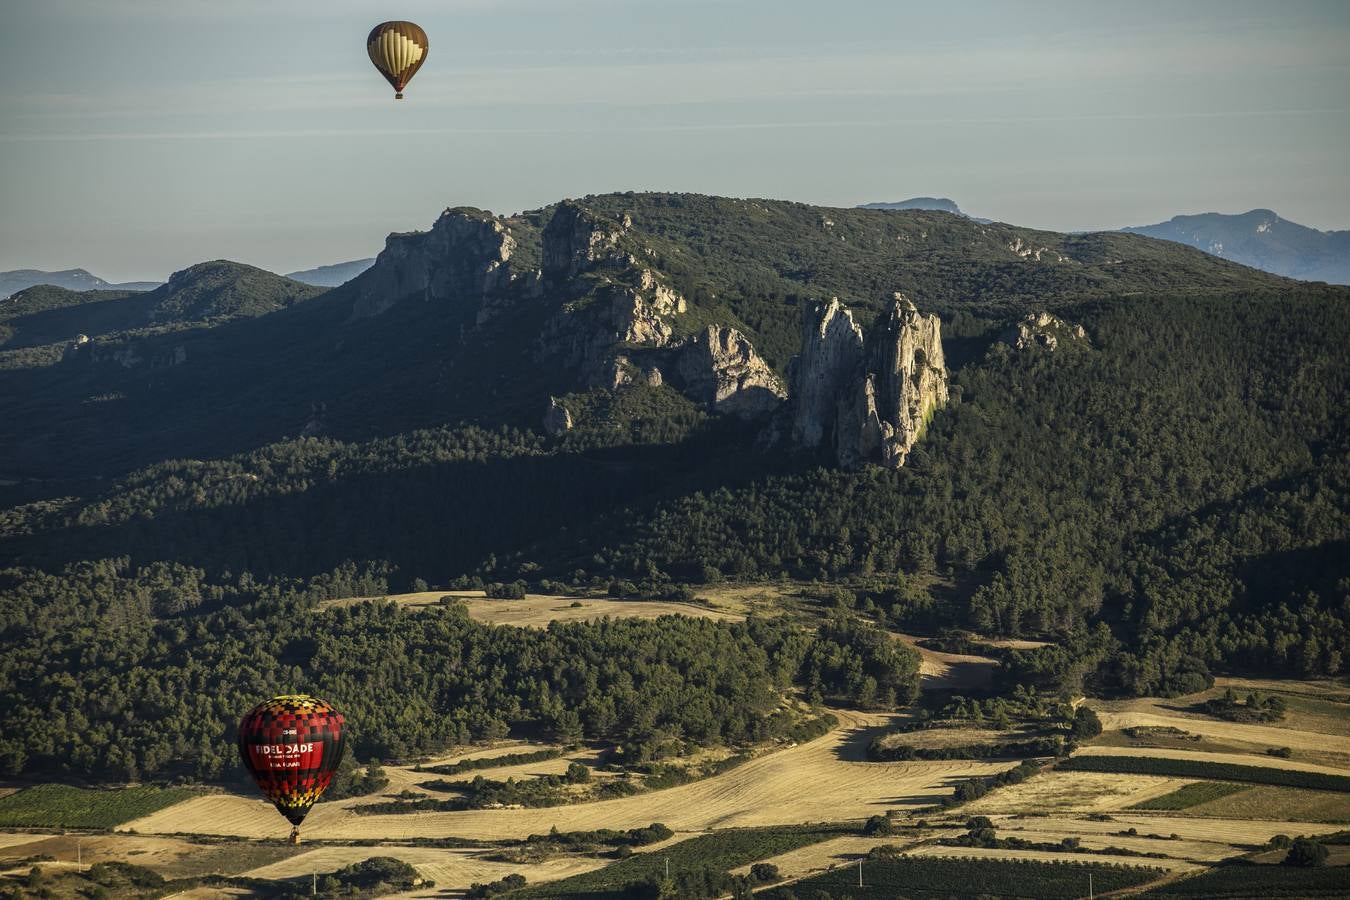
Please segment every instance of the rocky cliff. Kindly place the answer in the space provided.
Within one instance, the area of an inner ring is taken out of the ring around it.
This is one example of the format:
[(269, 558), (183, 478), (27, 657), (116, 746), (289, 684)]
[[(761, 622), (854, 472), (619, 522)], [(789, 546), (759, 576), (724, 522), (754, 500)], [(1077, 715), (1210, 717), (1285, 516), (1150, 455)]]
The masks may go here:
[(513, 273), (510, 262), (516, 243), (508, 226), (496, 217), (476, 209), (447, 209), (428, 232), (390, 235), (375, 264), (355, 281), (356, 294), (353, 306), (353, 319), (378, 315), (398, 302), (412, 297), (433, 301), (472, 302), (476, 307), (475, 317), (479, 325), (489, 320), (529, 289), (539, 279), (536, 271)]
[(808, 310), (804, 320), (802, 352), (793, 369), (793, 436), (795, 442), (804, 447), (820, 447), (828, 438), (838, 464), (849, 469), (872, 463), (892, 468), (901, 467), (934, 412), (949, 400), (938, 316), (922, 316), (911, 301), (897, 293), (888, 309), (873, 324), (866, 339), (849, 312), (836, 299)]
[(559, 206), (542, 234), (542, 275), (546, 304), (554, 308), (537, 341), (535, 356), (538, 362), (557, 361), (579, 378), (584, 387), (618, 389), (634, 382), (637, 370), (651, 370), (665, 359), (650, 352), (669, 346), (675, 333), (674, 318), (686, 312), (688, 303), (656, 272), (622, 247), (629, 222), (608, 220), (569, 202)]
[(677, 358), (677, 368), (687, 396), (714, 411), (750, 419), (774, 411), (787, 395), (782, 382), (767, 363), (758, 355), (750, 341), (735, 328), (710, 325), (685, 346)]
[(863, 356), (864, 343), (862, 330), (855, 322), (851, 312), (835, 298), (828, 302), (808, 308), (803, 317), (801, 353), (792, 366), (792, 394), (794, 405), (791, 436), (796, 444), (809, 448), (818, 447), (832, 433), (834, 418), (842, 391), (855, 377)]
[(911, 301), (897, 293), (890, 306), (876, 322), (869, 333), (862, 369), (840, 399), (835, 426), (835, 448), (839, 465), (853, 469), (871, 461), (892, 469), (901, 467), (934, 412), (948, 401), (948, 389), (938, 316), (922, 316)]

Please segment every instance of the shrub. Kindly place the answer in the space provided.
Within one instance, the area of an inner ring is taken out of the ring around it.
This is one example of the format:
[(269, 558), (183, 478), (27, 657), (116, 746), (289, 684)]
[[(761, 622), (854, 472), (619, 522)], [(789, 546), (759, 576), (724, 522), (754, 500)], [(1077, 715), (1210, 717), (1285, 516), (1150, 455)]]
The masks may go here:
[(767, 883), (779, 880), (781, 877), (777, 866), (769, 863), (754, 863), (751, 868), (750, 873), (752, 880), (758, 883)]
[(873, 815), (866, 822), (863, 829), (863, 833), (869, 836), (884, 836), (894, 834), (894, 827), (889, 817), (885, 815)]
[(1287, 855), (1282, 864), (1287, 866), (1308, 867), (1315, 867), (1324, 865), (1329, 854), (1327, 848), (1313, 840), (1300, 838), (1293, 841)]

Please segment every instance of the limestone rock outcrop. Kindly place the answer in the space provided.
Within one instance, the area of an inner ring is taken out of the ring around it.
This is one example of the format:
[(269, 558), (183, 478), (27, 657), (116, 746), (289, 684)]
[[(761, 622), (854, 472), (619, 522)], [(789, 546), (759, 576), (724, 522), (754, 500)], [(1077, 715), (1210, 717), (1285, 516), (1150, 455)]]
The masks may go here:
[(911, 301), (897, 293), (890, 307), (876, 322), (869, 333), (863, 369), (840, 401), (835, 424), (835, 445), (837, 461), (845, 468), (856, 468), (870, 461), (889, 468), (901, 468), (934, 412), (949, 401), (948, 389), (938, 316), (922, 316)]
[(472, 209), (447, 209), (427, 233), (391, 234), (373, 266), (353, 283), (357, 292), (353, 306), (353, 319), (379, 315), (400, 301), (412, 297), (433, 301), (473, 303), (477, 325), (489, 320), (519, 297), (524, 281), (535, 277), (535, 272), (514, 273), (509, 263), (516, 244), (507, 225), (493, 215)]
[(921, 314), (910, 300), (897, 293), (865, 337), (847, 309), (835, 299), (807, 310), (804, 320), (802, 352), (793, 367), (793, 439), (798, 445), (812, 449), (828, 442), (839, 465), (854, 469), (870, 462), (895, 469), (903, 465), (934, 412), (948, 401), (947, 379), (938, 316)]
[(1089, 343), (1087, 335), (1082, 325), (1072, 324), (1046, 311), (1029, 313), (1025, 318), (1011, 326), (999, 335), (997, 340), (1018, 350), (1035, 349), (1042, 348), (1051, 352), (1057, 350), (1063, 342), (1077, 343), (1085, 345)]
[(716, 412), (731, 414), (743, 418), (753, 418), (771, 412), (779, 406), (787, 394), (782, 382), (767, 363), (758, 355), (750, 341), (739, 331), (730, 327), (710, 325), (682, 348), (677, 358), (676, 365), (686, 396)]
[(810, 448), (818, 447), (830, 436), (840, 396), (846, 384), (854, 378), (862, 359), (864, 344), (863, 334), (849, 310), (835, 298), (826, 303), (817, 304), (806, 311), (803, 321), (801, 355), (795, 360), (792, 372), (792, 394), (794, 405), (791, 436), (796, 444)]
[(545, 278), (555, 282), (576, 276), (601, 264), (623, 265), (631, 259), (620, 247), (620, 241), (628, 224), (609, 221), (572, 202), (560, 203), (542, 234), (542, 270)]
[(574, 421), (570, 411), (556, 398), (550, 397), (549, 405), (545, 413), (542, 424), (546, 433), (551, 436), (556, 436), (572, 429)]
[(656, 273), (621, 246), (630, 220), (612, 221), (572, 203), (561, 204), (544, 230), (542, 246), (542, 281), (557, 310), (545, 324), (536, 347), (535, 360), (555, 359), (580, 376), (584, 386), (617, 389), (637, 382), (644, 366), (633, 361), (633, 354), (669, 347), (676, 332), (671, 320), (687, 310), (686, 300)]

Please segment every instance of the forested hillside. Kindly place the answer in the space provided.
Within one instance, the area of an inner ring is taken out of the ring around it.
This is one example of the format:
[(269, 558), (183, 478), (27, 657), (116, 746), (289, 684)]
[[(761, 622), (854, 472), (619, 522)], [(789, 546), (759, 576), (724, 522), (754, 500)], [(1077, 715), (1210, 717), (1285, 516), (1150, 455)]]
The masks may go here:
[[(217, 738), (239, 704), (271, 687), (313, 686), (352, 711), (361, 755), (404, 754), (517, 726), (633, 741), (661, 727), (704, 738), (766, 733), (781, 690), (891, 707), (912, 692), (913, 670), (879, 650), (878, 625), (930, 633), (945, 626), (1051, 640), (1051, 648), (1007, 654), (1007, 680), (1052, 691), (1151, 693), (1193, 690), (1217, 671), (1318, 676), (1343, 670), (1350, 610), (1348, 289), (1290, 282), (1163, 241), (1122, 234), (1058, 235), (922, 211), (836, 210), (779, 202), (658, 194), (595, 196), (504, 219), (476, 210), (449, 210), (429, 233), (394, 236), (374, 267), (334, 291), (274, 295), (241, 278), (201, 279), (170, 307), (192, 327), (107, 341), (108, 359), (77, 355), (0, 372), (0, 413), (11, 426), (0, 455), (9, 478), (0, 525), (0, 637), (9, 651), (0, 675), (0, 751), (9, 771), (124, 772), (117, 744), (149, 752), (154, 773), (219, 774)], [(940, 321), (951, 399), (933, 415), (902, 468), (846, 472), (785, 436), (794, 398), (758, 416), (727, 416), (692, 392), (683, 348), (707, 329), (737, 334), (788, 385), (809, 305), (837, 295), (867, 328), (898, 290)], [(558, 589), (687, 596), (709, 582), (787, 580), (834, 599), (836, 620), (808, 640), (781, 624), (625, 623), (510, 636), (446, 613), (312, 610), (322, 597), (519, 580)], [(658, 711), (655, 724), (600, 706), (614, 691), (603, 658), (630, 658), (641, 667), (630, 688)], [(1008, 327), (1035, 311), (1060, 316), (1069, 339), (1019, 348)], [(357, 687), (412, 697), (404, 720), (387, 722)], [(178, 699), (226, 682), (201, 725)], [(58, 722), (82, 722), (100, 736), (87, 748), (63, 746)], [(666, 692), (662, 666), (702, 686), (697, 696)], [(709, 659), (671, 649), (685, 643), (724, 648)], [(462, 671), (444, 662), (465, 646), (480, 648)], [(123, 704), (138, 710), (132, 724), (112, 721)], [(568, 415), (545, 427), (551, 397)]]

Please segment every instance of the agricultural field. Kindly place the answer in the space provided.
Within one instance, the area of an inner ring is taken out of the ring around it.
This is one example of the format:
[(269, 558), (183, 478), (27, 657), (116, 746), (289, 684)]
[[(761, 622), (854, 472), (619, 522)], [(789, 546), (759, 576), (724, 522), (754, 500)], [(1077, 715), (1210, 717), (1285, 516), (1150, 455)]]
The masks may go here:
[(592, 621), (606, 617), (650, 619), (665, 615), (680, 615), (719, 620), (734, 620), (744, 618), (741, 604), (691, 603), (529, 594), (521, 599), (489, 599), (483, 591), (430, 591), (377, 597), (352, 598), (328, 601), (324, 605), (349, 605), (362, 602), (385, 600), (405, 607), (422, 608), (439, 607), (442, 597), (451, 596), (465, 605), (471, 618), (489, 624), (544, 628), (552, 621)]
[(673, 880), (706, 870), (719, 874), (796, 849), (839, 837), (846, 829), (838, 825), (735, 829), (690, 838), (666, 845), (658, 850), (637, 854), (598, 870), (514, 895), (519, 897), (580, 898), (619, 894), (630, 884), (663, 877), (668, 869)]
[(1131, 809), (1154, 810), (1182, 810), (1230, 796), (1251, 789), (1251, 785), (1242, 785), (1219, 782), (1197, 782), (1185, 785), (1174, 792), (1147, 800), (1135, 805)]
[(1350, 793), (1350, 774), (1322, 767), (1312, 768), (1301, 765), (1286, 767), (1275, 763), (1219, 754), (1182, 754), (1177, 752), (1159, 751), (1125, 756), (1087, 753), (1077, 755), (1061, 764), (1059, 768), (1072, 771), (1104, 772), (1201, 778), (1275, 785)]
[[(522, 838), (557, 825), (561, 830), (624, 829), (659, 821), (680, 832), (807, 822), (858, 820), (892, 809), (921, 808), (950, 795), (956, 784), (965, 778), (995, 774), (1011, 767), (1009, 762), (963, 761), (872, 763), (865, 760), (867, 742), (887, 727), (891, 716), (835, 709), (840, 725), (821, 738), (761, 755), (725, 773), (684, 785), (630, 797), (545, 809), (498, 809), (357, 816), (350, 808), (372, 798), (358, 798), (317, 805), (304, 824), (306, 833), (326, 839), (461, 837), (489, 840)], [(127, 824), (140, 833), (200, 833), (261, 838), (283, 838), (288, 829), (268, 804), (256, 799), (224, 794), (201, 797)], [(398, 767), (386, 766), (392, 779), (411, 780), (407, 774), (393, 775)]]
[[(1350, 777), (1350, 739), (1329, 729), (1326, 709), (1342, 709), (1332, 686), (1293, 684), (1288, 690), (1289, 719), (1257, 726), (1196, 716), (1193, 700), (1087, 701), (1101, 716), (1107, 731), (1079, 748), (1072, 760), (953, 808), (939, 807), (964, 780), (1004, 772), (1016, 762), (976, 760), (868, 762), (867, 746), (904, 720), (895, 715), (835, 709), (839, 724), (824, 736), (798, 745), (781, 744), (720, 775), (635, 796), (540, 809), (497, 809), (357, 815), (352, 808), (384, 799), (380, 794), (318, 804), (304, 824), (305, 843), (295, 849), (282, 843), (289, 826), (258, 797), (147, 788), (113, 792), (84, 804), (88, 792), (73, 788), (32, 789), (0, 798), (0, 813), (16, 826), (50, 821), (64, 803), (66, 826), (116, 830), (80, 835), (3, 834), (0, 860), (48, 855), (69, 866), (79, 840), (85, 863), (120, 859), (148, 867), (169, 879), (213, 872), (278, 880), (331, 871), (380, 854), (410, 863), (437, 888), (408, 895), (430, 897), (519, 874), (528, 880), (517, 896), (581, 896), (645, 879), (670, 861), (674, 872), (710, 865), (718, 876), (749, 876), (752, 864), (772, 864), (786, 882), (759, 895), (805, 897), (847, 881), (850, 897), (883, 896), (888, 881), (922, 872), (940, 886), (949, 871), (966, 870), (962, 884), (931, 896), (961, 896), (995, 874), (1032, 878), (1036, 896), (1074, 896), (1072, 882), (1092, 864), (1103, 864), (1099, 893), (1117, 876), (1170, 896), (1220, 862), (1263, 851), (1272, 837), (1328, 834), (1350, 822), (1350, 793), (1323, 789)], [(515, 740), (458, 750), (411, 766), (386, 765), (387, 795), (448, 796), (422, 785), (430, 781), (525, 780), (564, 773), (571, 762), (581, 762), (608, 778), (597, 750)], [(638, 828), (654, 822), (666, 824), (676, 836), (617, 860), (604, 848), (504, 854), (503, 847), (536, 833)], [(990, 816), (997, 838), (1050, 846), (1076, 840), (1075, 850), (946, 846), (934, 842), (964, 835), (968, 816)], [(1004, 733), (979, 726), (914, 732), (903, 737), (924, 742), (989, 743)], [(952, 686), (952, 666), (984, 666), (983, 658), (942, 659), (926, 650), (930, 690)], [(530, 628), (544, 623), (562, 598), (526, 598), (540, 618), (513, 622)], [(868, 818), (888, 815), (894, 834), (865, 837), (859, 830)], [(1158, 729), (1139, 742), (1122, 736), (1141, 722)], [(868, 859), (873, 847), (895, 846), (898, 860)], [(520, 602), (471, 598), (469, 602), (504, 611)], [(856, 863), (861, 857), (866, 879), (863, 893), (856, 888)], [(1274, 757), (1267, 749), (1294, 747), (1293, 759)], [(835, 824), (805, 829), (784, 827), (812, 822)], [(627, 601), (582, 600), (600, 606)], [(1177, 746), (1155, 746), (1169, 735)]]
[(0, 798), (0, 826), (25, 827), (112, 828), (197, 796), (198, 792), (182, 788), (165, 789), (149, 786), (129, 787), (117, 790), (91, 790), (57, 784), (45, 784), (28, 788)]
[(1276, 865), (1237, 865), (1215, 868), (1191, 877), (1160, 886), (1140, 896), (1147, 898), (1165, 897), (1220, 898), (1286, 897), (1309, 898), (1345, 898), (1350, 880), (1350, 873), (1344, 866), (1317, 868), (1294, 868)]
[(776, 888), (759, 895), (774, 900), (790, 900), (795, 897), (890, 898), (901, 896), (920, 898), (979, 897), (1076, 898), (1088, 895), (1089, 873), (1096, 894), (1156, 881), (1163, 873), (1153, 868), (1051, 861), (902, 856), (894, 859), (865, 860), (861, 867), (862, 888), (858, 865), (846, 865), (788, 886)]
[(1208, 802), (1187, 811), (1199, 815), (1247, 819), (1284, 819), (1309, 822), (1350, 823), (1350, 799), (1345, 794), (1295, 788), (1255, 785), (1248, 790)]
[[(1142, 747), (1261, 755), (1271, 748), (1289, 748), (1292, 760), (1350, 769), (1350, 694), (1339, 682), (1289, 682), (1241, 679), (1219, 679), (1210, 691), (1173, 699), (1147, 698), (1092, 702), (1105, 728), (1100, 745)], [(1217, 698), (1230, 688), (1240, 695), (1256, 691), (1280, 697), (1286, 704), (1286, 715), (1277, 722), (1264, 724), (1230, 722), (1200, 712), (1203, 702)], [(1136, 729), (1144, 729), (1136, 738), (1127, 733)]]

